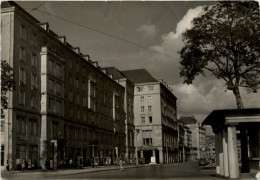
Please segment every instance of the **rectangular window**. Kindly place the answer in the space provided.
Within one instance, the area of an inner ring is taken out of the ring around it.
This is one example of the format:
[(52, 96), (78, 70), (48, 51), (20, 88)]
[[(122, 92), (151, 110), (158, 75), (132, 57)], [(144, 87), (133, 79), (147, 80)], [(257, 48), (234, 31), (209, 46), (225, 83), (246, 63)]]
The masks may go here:
[(154, 86), (148, 86), (148, 90), (151, 91), (155, 90), (154, 89)]
[(26, 30), (25, 26), (21, 24), (20, 27), (20, 38), (24, 39), (25, 41), (26, 39)]
[(86, 97), (84, 97), (83, 100), (83, 106), (86, 107), (87, 101)]
[(56, 101), (56, 111), (57, 113), (61, 113), (62, 111), (61, 103), (62, 105), (61, 101)]
[(33, 53), (31, 59), (31, 65), (36, 68), (37, 68), (37, 55)]
[(69, 81), (70, 85), (73, 85), (73, 76), (71, 75), (69, 75)]
[(79, 86), (79, 79), (77, 77), (76, 82), (76, 88), (80, 87)]
[(83, 121), (84, 121), (88, 120), (86, 118), (86, 112), (83, 112)]
[(141, 106), (141, 112), (144, 112), (144, 106)]
[(25, 117), (17, 116), (16, 119), (16, 130), (17, 134), (26, 134), (26, 118)]
[(80, 65), (78, 61), (76, 64), (76, 72), (79, 72), (79, 67)]
[(152, 123), (152, 116), (147, 117), (149, 118), (149, 123)]
[(73, 92), (71, 90), (69, 93), (69, 101), (72, 102), (73, 100)]
[(37, 75), (36, 75), (32, 73), (31, 76), (31, 84), (32, 90), (37, 89), (38, 86), (36, 85), (38, 85), (37, 82), (38, 84), (37, 79)]
[(136, 87), (137, 92), (139, 92), (143, 91), (143, 87)]
[(19, 104), (24, 105), (25, 105), (25, 91), (21, 90), (19, 90)]
[(152, 138), (143, 138), (143, 145), (146, 146), (152, 145)]
[(49, 60), (48, 63), (48, 69), (49, 73), (54, 74), (54, 62), (51, 60)]
[(144, 102), (144, 96), (141, 96), (141, 102)]
[(144, 124), (145, 122), (145, 117), (141, 117), (141, 123)]
[(87, 90), (86, 89), (86, 84), (87, 83), (83, 82), (82, 87), (83, 91)]
[(82, 69), (82, 72), (83, 78), (86, 74), (86, 68), (84, 66)]
[(24, 47), (20, 47), (19, 50), (19, 60), (25, 63), (26, 61), (26, 51)]
[(32, 33), (32, 43), (31, 41), (32, 45), (36, 46), (37, 45), (37, 41), (36, 36), (37, 38), (36, 33)]
[(148, 106), (148, 112), (151, 112), (152, 110), (152, 106)]
[(52, 121), (51, 128), (51, 135), (52, 139), (57, 139), (58, 137), (58, 133), (59, 129), (58, 126), (58, 122)]
[(150, 102), (152, 101), (152, 97), (150, 96), (148, 96), (148, 100), (147, 98), (148, 102)]
[(31, 97), (31, 107), (33, 108), (37, 108), (37, 98), (35, 94), (32, 94)]
[(73, 113), (74, 113), (72, 106), (70, 109), (70, 117), (73, 117)]
[(73, 59), (71, 58), (69, 58), (69, 68), (72, 68), (73, 66)]
[(48, 85), (48, 89), (54, 92), (55, 82), (54, 80), (50, 79), (49, 79), (48, 83), (49, 81)]
[(61, 95), (62, 91), (62, 88), (60, 83), (56, 83), (56, 94)]
[(58, 78), (62, 78), (62, 66), (60, 64), (56, 64), (55, 70), (55, 74)]
[(76, 103), (79, 104), (80, 104), (80, 96), (78, 94), (76, 97)]
[(38, 134), (38, 121), (39, 120), (30, 118), (29, 120), (28, 127), (28, 135), (33, 135), (37, 136)]
[(1, 120), (1, 132), (4, 132), (4, 126), (5, 128), (4, 121), (4, 120)]
[(49, 98), (49, 103), (48, 107), (50, 111), (55, 112), (55, 102), (53, 98)]
[(19, 79), (20, 85), (26, 84), (26, 72), (23, 68), (19, 68)]
[(78, 110), (77, 113), (77, 119), (80, 119), (80, 112), (82, 111)]

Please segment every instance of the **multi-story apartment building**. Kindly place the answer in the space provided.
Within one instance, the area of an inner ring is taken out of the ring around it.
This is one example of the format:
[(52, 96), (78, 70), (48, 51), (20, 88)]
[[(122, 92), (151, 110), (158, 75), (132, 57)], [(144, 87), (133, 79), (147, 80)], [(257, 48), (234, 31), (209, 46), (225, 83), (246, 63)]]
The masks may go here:
[(134, 130), (135, 132), (134, 123), (134, 84), (122, 74), (119, 70), (114, 67), (106, 67), (108, 68), (104, 68), (104, 69), (107, 73), (112, 75), (114, 80), (117, 80), (121, 86), (122, 85), (125, 89), (124, 98), (124, 109), (126, 114), (125, 123), (125, 130), (126, 138), (125, 143), (126, 141), (125, 161), (129, 163), (134, 163), (135, 161), (135, 155), (134, 136)]
[(179, 150), (179, 162), (191, 161), (191, 156), (192, 138), (192, 133), (188, 126), (185, 124), (179, 121), (178, 126), (178, 134), (179, 140), (178, 138)]
[(195, 160), (200, 159), (202, 154), (201, 152), (202, 148), (205, 148), (206, 144), (206, 127), (197, 121), (194, 116), (181, 116), (179, 120), (181, 122), (185, 124), (190, 129), (191, 133), (192, 142), (191, 153), (191, 160)]
[(10, 163), (10, 168), (14, 168), (24, 160), (27, 160), (31, 166), (39, 166), (44, 167), (46, 160), (51, 160), (54, 168), (67, 159), (73, 159), (81, 155), (85, 164), (89, 163), (95, 159), (99, 163), (104, 163), (105, 160), (125, 154), (125, 117), (124, 108), (125, 88), (117, 81), (113, 80), (111, 76), (102, 71), (97, 62), (90, 61), (89, 56), (85, 56), (80, 52), (79, 48), (74, 48), (67, 42), (65, 36), (61, 37), (51, 31), (47, 23), (41, 23), (14, 2), (3, 2), (1, 9), (1, 32), (2, 45), (1, 47), (2, 59), (7, 60), (13, 69), (16, 90), (8, 93), (8, 107), (1, 116), (3, 122), (1, 148), (5, 152), (1, 154), (4, 163)]
[(177, 124), (176, 101), (177, 99), (168, 87), (164, 83), (157, 80), (152, 77), (147, 71), (143, 69), (136, 70), (122, 71), (125, 77), (134, 83), (135, 88), (134, 93), (134, 114), (135, 136), (135, 140), (136, 154), (138, 159), (143, 159), (145, 163), (168, 163), (177, 162), (178, 152), (178, 139)]

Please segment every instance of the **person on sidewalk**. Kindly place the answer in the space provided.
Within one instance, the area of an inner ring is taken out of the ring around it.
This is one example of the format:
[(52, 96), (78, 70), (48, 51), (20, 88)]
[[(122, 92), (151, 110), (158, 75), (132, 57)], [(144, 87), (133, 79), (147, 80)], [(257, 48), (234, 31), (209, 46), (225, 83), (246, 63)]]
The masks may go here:
[(121, 160), (120, 158), (119, 163), (120, 171), (123, 171), (124, 170), (122, 158)]
[(23, 157), (22, 164), (22, 171), (26, 170), (25, 169), (25, 159)]

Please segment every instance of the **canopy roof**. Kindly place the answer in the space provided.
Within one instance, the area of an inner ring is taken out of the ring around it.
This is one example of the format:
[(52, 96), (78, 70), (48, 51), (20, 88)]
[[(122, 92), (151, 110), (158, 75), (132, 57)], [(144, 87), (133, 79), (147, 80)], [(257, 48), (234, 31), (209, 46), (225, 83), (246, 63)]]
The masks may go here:
[(226, 119), (228, 117), (243, 117), (256, 116), (260, 116), (260, 108), (250, 108), (248, 109), (231, 109), (215, 110), (211, 112), (203, 122), (202, 124), (205, 125), (211, 125), (214, 133), (219, 130), (222, 130), (224, 125), (225, 125)]

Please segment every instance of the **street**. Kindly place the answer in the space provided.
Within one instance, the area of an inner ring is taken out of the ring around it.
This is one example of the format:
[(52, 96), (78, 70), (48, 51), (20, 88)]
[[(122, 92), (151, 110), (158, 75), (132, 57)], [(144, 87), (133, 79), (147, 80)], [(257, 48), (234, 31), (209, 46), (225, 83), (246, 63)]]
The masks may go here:
[[(198, 166), (197, 162), (187, 162), (185, 163), (179, 163), (164, 165), (142, 165), (137, 167), (133, 165), (131, 166), (125, 166), (125, 171), (120, 171), (118, 166), (104, 167), (89, 168), (79, 169), (72, 169), (49, 171), (44, 171), (40, 170), (36, 171), (12, 172), (6, 172), (1, 175), (2, 179), (16, 179), (14, 180), (25, 179), (208, 179), (224, 179), (221, 177), (216, 177), (214, 167), (206, 170), (202, 166)], [(242, 174), (241, 179), (253, 180), (255, 174)]]
[[(45, 172), (41, 171), (10, 172), (2, 174), (2, 179), (223, 179), (219, 177), (215, 177), (215, 170), (213, 169), (207, 170), (203, 170), (203, 166), (198, 166), (197, 162), (188, 162), (186, 163), (180, 163), (165, 165), (149, 165), (145, 166), (143, 165), (138, 167), (134, 166), (125, 166), (125, 171), (120, 171), (118, 166), (108, 167), (89, 168), (83, 169), (73, 169), (50, 171)], [(253, 175), (248, 175), (245, 179), (253, 179)]]

